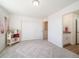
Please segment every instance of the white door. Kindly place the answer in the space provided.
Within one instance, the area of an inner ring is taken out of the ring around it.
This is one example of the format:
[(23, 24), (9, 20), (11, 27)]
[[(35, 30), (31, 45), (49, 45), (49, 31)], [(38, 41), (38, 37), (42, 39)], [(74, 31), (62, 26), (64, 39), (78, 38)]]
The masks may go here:
[(77, 44), (79, 44), (79, 19), (77, 19)]

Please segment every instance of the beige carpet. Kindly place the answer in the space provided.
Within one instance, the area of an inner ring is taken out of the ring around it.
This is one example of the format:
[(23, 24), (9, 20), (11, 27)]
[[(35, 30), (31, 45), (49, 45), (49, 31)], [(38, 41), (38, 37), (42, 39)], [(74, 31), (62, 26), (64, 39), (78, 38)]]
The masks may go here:
[(56, 46), (53, 44), (52, 44), (45, 40), (31, 40), (29, 41), (24, 41), (20, 43), (14, 45), (10, 47), (7, 47), (0, 55), (1, 58), (72, 58), (72, 57), (74, 58), (77, 57), (75, 58), (79, 57), (79, 56), (63, 48), (60, 48)]

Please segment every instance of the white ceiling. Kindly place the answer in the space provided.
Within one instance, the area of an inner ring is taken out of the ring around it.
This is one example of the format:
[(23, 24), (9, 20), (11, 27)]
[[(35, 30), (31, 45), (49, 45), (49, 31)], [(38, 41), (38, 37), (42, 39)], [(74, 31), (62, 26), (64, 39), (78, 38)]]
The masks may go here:
[(69, 5), (79, 0), (40, 0), (40, 5), (38, 7), (34, 7), (32, 3), (33, 0), (0, 0), (0, 4), (5, 8), (12, 13), (24, 15), (32, 17), (45, 17), (50, 15), (51, 14), (56, 12)]

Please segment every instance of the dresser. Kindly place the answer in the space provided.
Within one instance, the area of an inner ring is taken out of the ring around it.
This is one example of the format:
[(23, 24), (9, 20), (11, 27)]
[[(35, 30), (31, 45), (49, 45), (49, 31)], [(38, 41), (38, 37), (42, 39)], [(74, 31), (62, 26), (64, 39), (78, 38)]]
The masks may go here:
[(20, 35), (21, 34), (17, 33), (16, 34), (9, 31), (8, 33), (7, 31), (7, 45), (9, 45), (9, 46), (18, 42), (20, 42)]

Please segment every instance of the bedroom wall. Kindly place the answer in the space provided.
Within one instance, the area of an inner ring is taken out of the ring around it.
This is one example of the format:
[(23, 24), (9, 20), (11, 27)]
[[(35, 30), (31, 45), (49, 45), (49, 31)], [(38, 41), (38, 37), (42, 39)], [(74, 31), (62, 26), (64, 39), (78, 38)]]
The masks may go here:
[(28, 40), (39, 39), (43, 39), (43, 33), (42, 29), (43, 31), (42, 23), (42, 19), (34, 18), (25, 16), (17, 15), (11, 15), (10, 24), (10, 29), (17, 29), (22, 30), (22, 42), (24, 40)]
[[(4, 17), (7, 17), (8, 21), (9, 19), (9, 12), (8, 14), (7, 10), (5, 10), (1, 5), (0, 7), (0, 21), (4, 21)], [(2, 51), (5, 47), (5, 40), (6, 42), (5, 37), (5, 33), (3, 34), (0, 33), (0, 51)]]
[[(48, 36), (48, 41), (51, 42), (56, 45), (60, 47), (63, 47), (63, 18), (62, 20), (63, 15), (74, 11), (79, 10), (79, 6), (77, 5), (79, 5), (79, 1), (76, 2), (65, 8), (60, 11), (56, 12), (56, 13), (49, 16), (48, 17), (48, 23), (49, 21), (48, 25), (49, 29), (47, 30), (49, 31)], [(75, 44), (75, 42), (72, 43)]]

